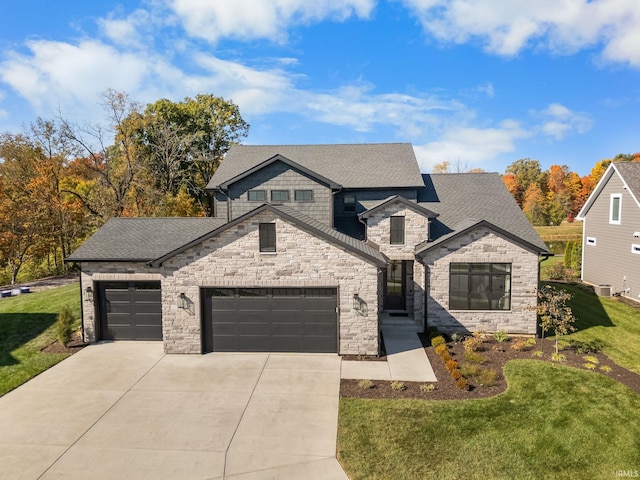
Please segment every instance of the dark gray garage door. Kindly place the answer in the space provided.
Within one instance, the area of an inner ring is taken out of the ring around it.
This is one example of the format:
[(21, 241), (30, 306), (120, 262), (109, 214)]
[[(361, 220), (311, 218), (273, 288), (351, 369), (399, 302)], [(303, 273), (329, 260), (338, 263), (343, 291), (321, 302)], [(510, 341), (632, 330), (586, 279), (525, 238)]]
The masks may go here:
[(99, 288), (101, 338), (107, 340), (162, 340), (162, 312), (160, 282), (100, 282)]
[(208, 352), (240, 351), (251, 352), (296, 352), (333, 353), (337, 352), (338, 339), (337, 328), (337, 289), (333, 288), (211, 288), (203, 290), (203, 351)]

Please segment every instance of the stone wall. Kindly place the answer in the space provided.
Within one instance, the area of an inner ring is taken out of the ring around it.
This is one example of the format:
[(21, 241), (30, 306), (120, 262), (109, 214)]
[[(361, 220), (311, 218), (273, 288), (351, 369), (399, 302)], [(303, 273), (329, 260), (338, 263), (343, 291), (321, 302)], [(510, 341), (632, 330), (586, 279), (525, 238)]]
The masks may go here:
[[(377, 266), (346, 250), (324, 241), (271, 213), (263, 212), (180, 254), (167, 261), (161, 268), (155, 269), (143, 263), (84, 263), (82, 269), (82, 288), (100, 280), (122, 281), (161, 280), (164, 348), (167, 353), (201, 353), (201, 334), (200, 287), (229, 286), (260, 287), (267, 286), (312, 287), (317, 286), (338, 288), (339, 318), (339, 353), (378, 355), (378, 344), (379, 276)], [(274, 222), (276, 226), (276, 253), (259, 253), (259, 240), (258, 225), (263, 222)], [(93, 302), (83, 301), (85, 340), (92, 342), (98, 340), (96, 309)], [(355, 292), (366, 302), (368, 312), (366, 316), (353, 310), (353, 296)], [(177, 300), (180, 293), (185, 293), (189, 301), (189, 309), (178, 309)]]
[[(490, 332), (502, 330), (514, 334), (536, 334), (536, 314), (538, 279), (538, 255), (527, 250), (498, 235), (488, 228), (479, 228), (471, 232), (423, 254), (419, 257), (426, 267), (427, 283), (429, 291), (427, 301), (427, 325), (435, 326), (444, 331), (472, 331), (481, 330)], [(481, 311), (449, 310), (449, 266), (451, 262), (504, 263), (512, 263), (511, 284), (511, 311)]]
[[(395, 203), (393, 202), (377, 211), (367, 218), (367, 240), (372, 241), (380, 247), (380, 251), (386, 255), (390, 260), (414, 260), (415, 256), (415, 246), (423, 242), (428, 239), (428, 219), (422, 215), (411, 209), (407, 208), (401, 203)], [(403, 245), (390, 245), (390, 216), (405, 216), (405, 241)]]

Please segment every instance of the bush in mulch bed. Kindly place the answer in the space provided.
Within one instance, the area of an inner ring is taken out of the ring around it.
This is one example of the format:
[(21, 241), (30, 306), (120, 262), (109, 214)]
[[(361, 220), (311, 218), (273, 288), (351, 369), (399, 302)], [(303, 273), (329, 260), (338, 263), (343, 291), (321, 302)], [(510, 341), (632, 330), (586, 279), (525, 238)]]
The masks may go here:
[[(342, 380), (340, 392), (343, 397), (392, 399), (405, 398), (441, 400), (483, 398), (494, 396), (505, 391), (507, 384), (502, 372), (505, 362), (514, 359), (536, 359), (553, 363), (551, 343), (532, 338), (512, 337), (498, 341), (492, 335), (483, 335), (481, 342), (475, 342), (476, 351), (466, 350), (463, 340), (446, 342), (436, 341), (437, 347), (431, 346), (431, 341), (428, 335), (421, 335), (421, 339), (431, 365), (439, 381), (434, 383), (404, 382), (405, 390), (393, 390), (389, 381), (372, 381), (373, 387), (366, 389), (358, 388), (358, 380)], [(564, 359), (561, 364), (605, 375), (623, 383), (640, 395), (640, 375), (620, 367), (603, 354), (598, 352), (585, 352), (584, 345), (568, 343), (562, 351)], [(445, 366), (448, 361), (456, 361), (460, 377), (455, 380)]]

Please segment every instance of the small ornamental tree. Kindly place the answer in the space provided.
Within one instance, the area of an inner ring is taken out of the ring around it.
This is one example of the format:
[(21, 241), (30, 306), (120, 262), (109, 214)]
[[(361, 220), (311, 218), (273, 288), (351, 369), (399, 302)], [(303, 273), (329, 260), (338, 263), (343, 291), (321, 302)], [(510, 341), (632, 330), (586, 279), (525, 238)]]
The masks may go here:
[(558, 341), (560, 336), (576, 330), (572, 324), (577, 320), (573, 315), (571, 308), (565, 304), (573, 297), (568, 292), (554, 288), (553, 286), (546, 285), (538, 291), (538, 313), (544, 339), (544, 332), (553, 331), (555, 335), (555, 351), (557, 355), (559, 351)]
[(56, 327), (56, 336), (61, 344), (66, 347), (69, 343), (73, 334), (73, 328), (75, 320), (75, 317), (71, 308), (69, 305), (64, 305), (60, 310), (57, 318)]

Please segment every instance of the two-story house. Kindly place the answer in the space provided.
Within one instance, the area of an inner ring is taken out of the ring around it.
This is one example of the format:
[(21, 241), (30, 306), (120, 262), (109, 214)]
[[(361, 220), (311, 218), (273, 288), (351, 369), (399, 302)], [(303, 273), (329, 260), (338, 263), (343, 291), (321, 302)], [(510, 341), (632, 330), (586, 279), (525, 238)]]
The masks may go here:
[(411, 144), (367, 144), (353, 145), (232, 146), (208, 185), (215, 201), (212, 218), (117, 218), (109, 221), (66, 260), (81, 263), (84, 339), (163, 339), (166, 352), (253, 351), (330, 352), (345, 354), (379, 354), (381, 322), (390, 319), (421, 332), (429, 324), (448, 331), (499, 330), (523, 334), (535, 334), (539, 257), (549, 252), (495, 173), (421, 175)]
[(611, 294), (622, 295), (640, 302), (640, 163), (624, 162), (611, 163), (576, 218), (583, 221), (583, 238), (582, 281), (594, 285), (605, 285), (604, 291)]

